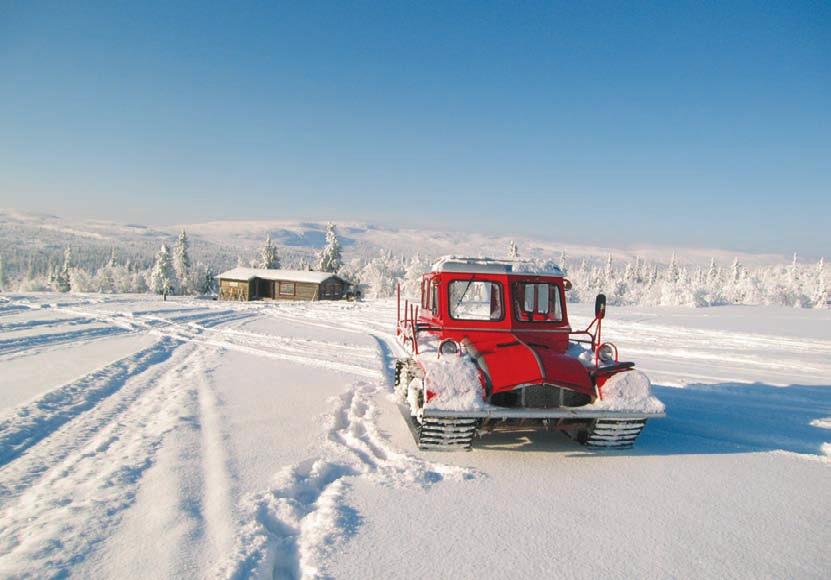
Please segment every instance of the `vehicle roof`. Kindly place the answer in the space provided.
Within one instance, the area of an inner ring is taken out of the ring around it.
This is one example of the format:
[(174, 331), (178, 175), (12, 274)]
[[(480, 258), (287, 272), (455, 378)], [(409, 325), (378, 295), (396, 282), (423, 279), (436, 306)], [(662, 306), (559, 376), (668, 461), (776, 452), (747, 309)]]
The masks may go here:
[(432, 272), (451, 272), (513, 275), (533, 275), (559, 277), (563, 277), (563, 273), (558, 267), (551, 267), (541, 268), (529, 261), (521, 260), (444, 256), (435, 262), (432, 267)]

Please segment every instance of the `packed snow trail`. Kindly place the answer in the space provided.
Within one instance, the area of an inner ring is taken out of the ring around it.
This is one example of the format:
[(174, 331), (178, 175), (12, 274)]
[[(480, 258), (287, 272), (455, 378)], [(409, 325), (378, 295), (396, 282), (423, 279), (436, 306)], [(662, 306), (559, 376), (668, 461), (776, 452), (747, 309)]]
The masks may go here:
[(127, 357), (118, 360), (66, 385), (53, 389), (41, 397), (17, 409), (10, 415), (0, 420), (0, 466), (7, 464), (64, 424), (95, 405), (122, 387), (129, 378), (167, 359), (175, 346), (174, 341), (164, 338), (151, 346)]
[[(70, 383), (58, 387), (0, 416), (0, 523), (0, 573), (25, 576), (36, 570), (49, 570), (58, 575), (81, 563), (118, 523), (121, 512), (130, 505), (142, 475), (151, 464), (166, 434), (180, 425), (184, 398), (205, 373), (208, 356), (215, 348), (197, 345), (199, 335), (210, 325), (250, 316), (246, 313), (208, 312), (197, 317), (204, 326), (180, 327), (175, 320), (159, 320), (167, 330), (153, 345), (102, 367)], [(90, 316), (99, 321), (112, 320), (112, 315), (93, 311)], [(135, 328), (124, 329), (141, 332), (147, 321), (139, 320)]]
[(0, 572), (12, 576), (38, 569), (56, 574), (67, 573), (72, 566), (84, 560), (99, 542), (104, 541), (121, 516), (121, 512), (131, 505), (143, 473), (151, 466), (166, 434), (177, 426), (187, 390), (181, 386), (193, 381), (203, 372), (205, 352), (199, 348), (191, 347), (171, 371), (150, 379), (144, 392), (123, 411), (100, 427), (81, 445), (69, 452), (0, 512), (0, 520), (4, 524), (0, 536)]

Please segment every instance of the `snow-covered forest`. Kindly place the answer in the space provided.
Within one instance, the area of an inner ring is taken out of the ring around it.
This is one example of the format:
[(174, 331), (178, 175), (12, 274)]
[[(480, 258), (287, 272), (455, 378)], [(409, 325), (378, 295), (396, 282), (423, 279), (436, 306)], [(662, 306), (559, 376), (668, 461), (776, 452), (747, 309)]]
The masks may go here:
[[(268, 231), (256, 247), (241, 243), (237, 246), (213, 244), (200, 237), (192, 238), (185, 229), (167, 236), (158, 232), (139, 240), (109, 236), (105, 245), (97, 233), (72, 231), (63, 237), (53, 228), (39, 231), (45, 238), (39, 246), (24, 246), (14, 243), (12, 228), (0, 245), (0, 291), (47, 291), (97, 293), (149, 293), (183, 295), (214, 294), (218, 272), (239, 266), (334, 271), (358, 286), (366, 297), (391, 297), (400, 283), (406, 296), (416, 295), (420, 277), (440, 255), (430, 244), (407, 243), (406, 248), (382, 248), (343, 240), (334, 224), (328, 224), (314, 240), (275, 240)], [(796, 255), (789, 261), (745, 264), (738, 258), (726, 259), (724, 253), (706, 263), (680, 259), (676, 255), (622, 258), (598, 252), (573, 258), (564, 250), (534, 248), (526, 258), (521, 245), (510, 239), (499, 256), (519, 260), (536, 269), (559, 267), (574, 284), (567, 298), (572, 302), (591, 302), (597, 293), (604, 293), (613, 305), (664, 305), (700, 307), (730, 304), (782, 305), (803, 308), (827, 308), (829, 304), (829, 282), (824, 260), (805, 260)]]

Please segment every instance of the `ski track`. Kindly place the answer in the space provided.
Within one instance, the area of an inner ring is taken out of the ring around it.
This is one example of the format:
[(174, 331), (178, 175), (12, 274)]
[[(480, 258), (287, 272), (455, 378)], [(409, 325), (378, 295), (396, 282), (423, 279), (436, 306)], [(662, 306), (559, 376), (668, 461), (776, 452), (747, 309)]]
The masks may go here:
[(126, 313), (103, 313), (73, 310), (75, 314), (93, 317), (100, 321), (132, 331), (149, 331), (160, 336), (166, 336), (184, 341), (195, 341), (218, 348), (233, 350), (264, 357), (355, 374), (367, 378), (378, 378), (377, 370), (351, 362), (361, 358), (365, 361), (373, 356), (371, 350), (356, 346), (308, 339), (293, 339), (259, 333), (212, 327), (228, 322), (252, 318), (262, 310), (247, 308), (210, 308), (206, 311), (192, 312), (197, 309), (178, 308), (172, 310), (189, 312), (166, 318), (152, 314), (143, 314), (139, 311)]
[(0, 517), (4, 527), (0, 534), (0, 574), (9, 576), (43, 574), (58, 576), (68, 574), (72, 566), (84, 561), (120, 520), (122, 512), (132, 504), (142, 475), (152, 464), (165, 435), (181, 422), (180, 412), (189, 391), (181, 386), (191, 384), (203, 373), (204, 350), (191, 346), (189, 351), (173, 369), (150, 379), (144, 392), (125, 409), (95, 431), (84, 443), (70, 452), (19, 495), (15, 503), (3, 507)]
[(94, 319), (82, 317), (73, 317), (71, 318), (65, 318), (38, 320), (32, 320), (17, 322), (4, 323), (0, 322), (0, 332), (10, 332), (23, 330), (49, 328), (64, 326), (74, 326), (92, 323)]
[(174, 340), (162, 339), (149, 347), (100, 368), (77, 380), (52, 390), (40, 397), (15, 409), (8, 415), (0, 419), (0, 467), (4, 466), (67, 422), (89, 409), (124, 386), (128, 379), (167, 359), (175, 346)]
[(41, 334), (32, 336), (0, 340), (0, 356), (7, 358), (12, 358), (7, 355), (23, 355), (28, 356), (39, 352), (38, 347), (45, 347), (51, 348), (67, 344), (74, 345), (94, 339), (107, 338), (127, 333), (128, 330), (118, 328), (107, 327)]

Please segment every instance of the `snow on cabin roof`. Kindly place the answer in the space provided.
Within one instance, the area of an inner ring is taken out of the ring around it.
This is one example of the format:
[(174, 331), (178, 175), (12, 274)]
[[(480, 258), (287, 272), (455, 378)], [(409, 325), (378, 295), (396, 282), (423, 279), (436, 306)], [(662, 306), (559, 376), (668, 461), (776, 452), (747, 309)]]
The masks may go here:
[(435, 262), (432, 267), (432, 272), (462, 272), (479, 273), (518, 274), (544, 275), (558, 277), (563, 277), (563, 272), (557, 267), (541, 269), (535, 266), (531, 261), (519, 260), (484, 258), (475, 258), (451, 256), (444, 256)]
[(328, 279), (337, 276), (332, 273), (326, 272), (299, 270), (265, 269), (238, 267), (220, 274), (217, 278), (236, 280), (244, 280), (249, 281), (255, 278), (307, 283), (314, 283), (319, 284)]

